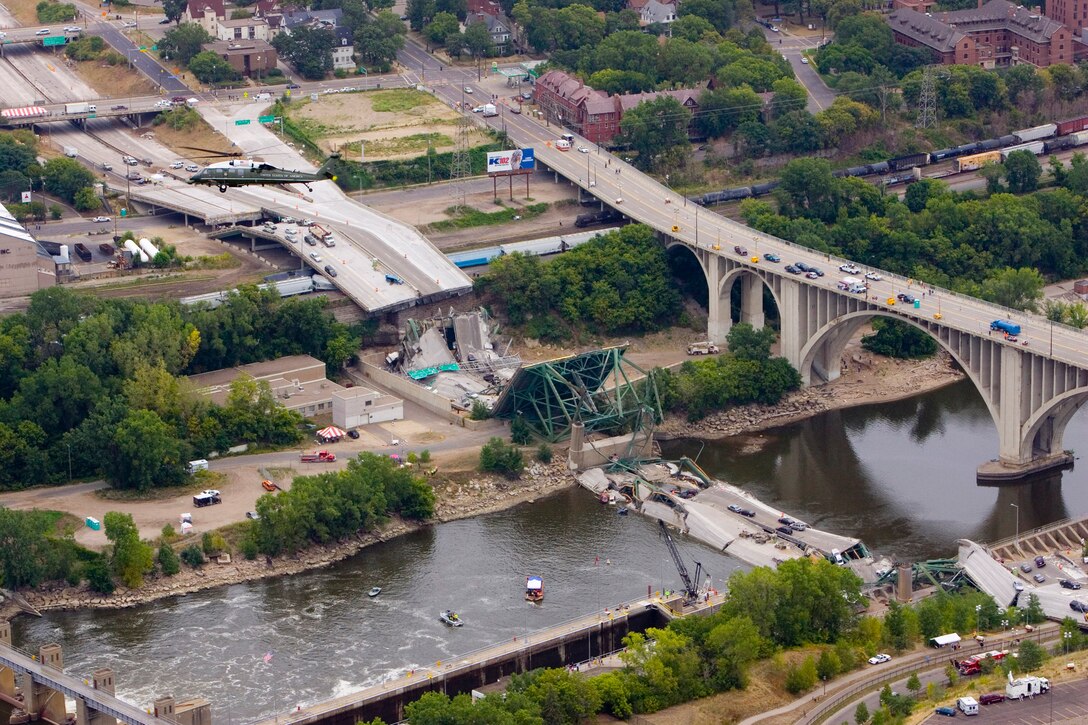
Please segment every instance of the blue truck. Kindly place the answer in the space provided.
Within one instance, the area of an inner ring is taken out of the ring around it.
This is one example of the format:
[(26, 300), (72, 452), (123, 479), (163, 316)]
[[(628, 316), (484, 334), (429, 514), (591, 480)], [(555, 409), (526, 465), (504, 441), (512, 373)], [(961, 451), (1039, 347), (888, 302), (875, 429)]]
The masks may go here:
[(990, 331), (999, 331), (1007, 334), (1011, 336), (1019, 336), (1021, 332), (1021, 326), (1010, 321), (998, 319), (990, 323)]

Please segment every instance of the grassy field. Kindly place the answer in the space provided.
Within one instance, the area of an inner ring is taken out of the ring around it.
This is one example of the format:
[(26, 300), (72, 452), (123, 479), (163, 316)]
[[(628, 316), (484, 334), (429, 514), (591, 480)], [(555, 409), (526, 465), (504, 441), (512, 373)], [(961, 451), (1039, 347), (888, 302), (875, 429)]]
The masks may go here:
[(523, 207), (507, 208), (494, 212), (484, 212), (468, 207), (450, 207), (445, 212), (453, 218), (433, 223), (427, 226), (427, 230), (442, 231), (503, 224), (516, 221), (515, 217), (522, 219), (530, 219), (546, 212), (550, 205), (546, 203), (538, 203)]
[(374, 111), (380, 113), (403, 113), (419, 107), (430, 105), (441, 105), (439, 101), (429, 94), (410, 89), (390, 89), (371, 93), (371, 106)]

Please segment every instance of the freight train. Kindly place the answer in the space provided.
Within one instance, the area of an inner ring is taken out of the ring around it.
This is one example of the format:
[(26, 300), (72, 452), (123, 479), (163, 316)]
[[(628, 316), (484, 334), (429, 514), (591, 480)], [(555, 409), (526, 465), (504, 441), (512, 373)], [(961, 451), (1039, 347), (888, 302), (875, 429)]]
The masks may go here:
[[(979, 169), (984, 163), (1002, 161), (1011, 153), (1020, 150), (1029, 151), (1037, 156), (1088, 144), (1088, 115), (1056, 123), (1051, 123), (1024, 129), (999, 137), (930, 152), (915, 153), (871, 164), (835, 170), (832, 175), (839, 178), (884, 175), (888, 186), (920, 179), (918, 168), (954, 159), (954, 173)], [(691, 197), (691, 201), (705, 206), (765, 195), (778, 186), (780, 182), (772, 181), (761, 184), (722, 190)]]

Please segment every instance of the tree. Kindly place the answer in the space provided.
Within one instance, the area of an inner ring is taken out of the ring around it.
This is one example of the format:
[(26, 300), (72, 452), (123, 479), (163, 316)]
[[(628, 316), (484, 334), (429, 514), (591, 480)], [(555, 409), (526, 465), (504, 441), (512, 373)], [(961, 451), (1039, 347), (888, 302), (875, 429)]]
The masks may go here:
[(406, 15), (408, 16), (411, 29), (417, 31), (422, 31), (427, 22), (431, 20), (435, 13), (435, 0), (408, 0), (406, 7)]
[(110, 571), (109, 564), (103, 556), (96, 556), (84, 566), (84, 572), (91, 590), (97, 593), (108, 595), (114, 591), (115, 587)]
[(104, 465), (107, 472), (107, 478), (114, 487), (145, 491), (155, 486), (179, 485), (185, 480), (183, 444), (177, 437), (176, 431), (164, 422), (157, 413), (147, 410), (132, 410), (118, 425), (110, 446), (110, 454)]
[(722, 88), (704, 91), (699, 97), (700, 112), (695, 120), (696, 128), (703, 134), (711, 138), (721, 137), (745, 123), (757, 122), (762, 104), (761, 97), (746, 85), (734, 88)]
[(680, 7), (679, 14), (681, 19), (687, 16), (696, 16), (702, 18), (708, 22), (720, 33), (726, 33), (736, 20), (735, 7), (733, 3), (714, 0), (686, 0)]
[(383, 72), (391, 68), (398, 52), (403, 48), (406, 29), (403, 22), (391, 12), (382, 10), (375, 19), (360, 25), (355, 34), (355, 46), (358, 50), (360, 60), (365, 66)]
[(822, 681), (826, 681), (834, 678), (841, 670), (841, 664), (837, 655), (833, 648), (829, 648), (821, 651), (820, 656), (817, 662), (817, 676)]
[(274, 38), (273, 44), (279, 54), (294, 66), (299, 73), (308, 80), (319, 80), (325, 77), (333, 68), (332, 50), (336, 43), (336, 37), (333, 31), (324, 27), (314, 27), (300, 26), (287, 33), (281, 33)]
[(803, 158), (790, 161), (782, 171), (780, 186), (776, 189), (775, 194), (782, 208), (782, 212), (791, 216), (803, 216), (831, 223), (837, 216), (839, 207), (838, 181), (833, 177), (829, 162), (823, 159), (813, 158)]
[(624, 114), (621, 123), (622, 138), (638, 155), (637, 164), (644, 169), (653, 168), (656, 158), (673, 150), (689, 147), (688, 126), (692, 115), (672, 96), (662, 96), (654, 100), (644, 102)]
[(479, 466), (482, 471), (498, 473), (509, 478), (519, 478), (524, 466), (524, 460), (521, 452), (516, 446), (507, 444), (499, 438), (493, 437), (482, 447), (480, 455)]
[(201, 25), (194, 23), (183, 23), (165, 33), (162, 39), (157, 42), (160, 52), (164, 58), (176, 61), (180, 64), (187, 66), (191, 59), (202, 51), (203, 44), (212, 41), (211, 37)]
[(873, 321), (874, 334), (862, 336), (862, 346), (867, 350), (876, 354), (903, 359), (922, 358), (929, 357), (936, 353), (938, 346), (936, 341), (924, 332), (913, 326), (901, 321), (892, 319), (878, 319)]
[(916, 698), (918, 693), (922, 688), (922, 686), (919, 678), (917, 672), (912, 672), (906, 683), (907, 688)]
[(173, 576), (180, 572), (180, 560), (177, 554), (174, 550), (168, 543), (165, 542), (160, 545), (158, 552), (157, 559), (162, 572), (166, 576)]
[(202, 51), (193, 56), (189, 63), (189, 69), (199, 81), (210, 84), (216, 84), (238, 79), (238, 74), (230, 64), (213, 51)]
[(111, 563), (113, 570), (129, 588), (137, 588), (142, 585), (144, 575), (154, 569), (154, 554), (151, 546), (140, 540), (139, 533), (131, 514), (124, 514), (117, 512), (107, 512), (103, 520), (106, 536), (113, 544)]
[(670, 27), (673, 38), (683, 38), (694, 43), (702, 41), (706, 37), (712, 38), (718, 34), (713, 25), (706, 19), (697, 15), (683, 15), (672, 23)]
[(870, 717), (869, 711), (864, 701), (859, 702), (855, 710), (854, 720), (857, 725), (863, 725), (869, 721)]
[(801, 666), (791, 665), (788, 667), (785, 681), (785, 686), (788, 692), (792, 694), (798, 694), (811, 689), (817, 682), (816, 664), (813, 657), (809, 656), (804, 661)]
[(1045, 620), (1045, 614), (1042, 608), (1040, 600), (1036, 594), (1030, 593), (1028, 599), (1028, 605), (1024, 612), (1024, 617), (1025, 623), (1032, 624), (1039, 624)]
[(1045, 649), (1033, 641), (1029, 640), (1023, 640), (1020, 645), (1019, 656), (1017, 662), (1020, 668), (1027, 672), (1038, 670), (1046, 660), (1047, 657)]
[(549, 464), (553, 458), (553, 452), (551, 447), (546, 443), (541, 443), (537, 450), (536, 456), (539, 461), (545, 464)]
[(62, 198), (67, 202), (72, 203), (81, 189), (92, 186), (95, 182), (95, 178), (92, 172), (73, 159), (65, 157), (48, 160), (43, 168), (43, 180), (45, 190)]
[(1037, 269), (1026, 267), (1015, 269), (1008, 267), (992, 272), (983, 283), (981, 293), (982, 298), (1010, 308), (1034, 312), (1037, 308), (1038, 300), (1042, 298), (1045, 281), (1042, 275)]
[(183, 550), (180, 556), (181, 561), (193, 568), (198, 568), (205, 563), (205, 559), (200, 547), (195, 544), (191, 544)]
[(184, 12), (187, 5), (187, 0), (161, 0), (166, 18), (175, 23), (179, 22)]
[(775, 341), (776, 335), (773, 329), (767, 326), (757, 329), (747, 323), (739, 323), (732, 326), (727, 336), (728, 349), (737, 359), (764, 362), (770, 359), (771, 346)]
[(532, 430), (525, 421), (523, 416), (519, 415), (514, 418), (511, 424), (511, 441), (516, 445), (527, 445), (532, 440)]
[(683, 38), (672, 37), (661, 50), (658, 62), (658, 74), (661, 79), (685, 86), (695, 85), (708, 77), (713, 60), (711, 52), (706, 46)]
[(431, 21), (424, 28), (423, 33), (427, 39), (434, 43), (441, 45), (445, 44), (447, 37), (460, 32), (459, 27), (459, 23), (455, 15), (451, 13), (437, 13)]
[[(74, 196), (74, 206), (79, 211), (90, 211), (95, 210), (101, 207), (101, 203), (94, 189), (90, 186), (79, 189)], [(55, 217), (57, 219), (61, 218), (59, 212)], [(52, 207), (49, 211), (53, 212)]]
[(1036, 191), (1042, 171), (1041, 165), (1035, 155), (1030, 151), (1023, 150), (1010, 153), (1004, 163), (1005, 176), (1009, 187), (1010, 192), (1020, 194)]

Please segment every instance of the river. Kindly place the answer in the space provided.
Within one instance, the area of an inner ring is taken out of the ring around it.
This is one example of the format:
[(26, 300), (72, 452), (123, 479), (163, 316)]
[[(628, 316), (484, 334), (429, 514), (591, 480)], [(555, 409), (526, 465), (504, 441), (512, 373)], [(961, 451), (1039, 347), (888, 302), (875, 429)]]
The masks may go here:
[[(646, 594), (647, 588), (677, 587), (679, 578), (654, 526), (639, 516), (620, 517), (579, 488), (501, 513), (438, 525), (368, 549), (332, 567), (288, 577), (234, 585), (130, 609), (51, 612), (39, 620), (21, 616), (14, 623), (15, 645), (32, 648), (54, 640), (64, 646), (66, 670), (87, 677), (95, 667), (113, 666), (119, 695), (145, 707), (158, 695), (204, 696), (214, 704), (216, 721), (248, 721), (355, 690), (418, 665), (455, 656)], [(1074, 470), (1022, 485), (982, 488), (975, 483), (975, 466), (996, 455), (997, 437), (994, 425), (970, 382), (964, 382), (908, 400), (826, 413), (791, 426), (704, 445), (696, 441), (673, 441), (664, 446), (667, 456), (690, 455), (712, 474), (741, 486), (818, 527), (861, 537), (875, 552), (910, 560), (954, 555), (956, 537), (991, 540), (1015, 533), (1017, 509), (1021, 531), (1088, 510), (1088, 474)], [(695, 543), (681, 543), (689, 564), (701, 560), (717, 583), (740, 564)], [(547, 598), (539, 608), (522, 601), (526, 574), (542, 574)], [(1088, 421), (1082, 413), (1068, 427), (1065, 447), (1074, 448), (1088, 434)], [(437, 622), (438, 610), (451, 607), (462, 612), (467, 626), (453, 631)], [(374, 584), (384, 587), (381, 596), (369, 600), (364, 594)]]
[[(358, 555), (325, 569), (209, 590), (128, 609), (50, 612), (40, 619), (19, 616), (13, 625), (15, 646), (32, 649), (54, 640), (63, 646), (66, 671), (86, 677), (97, 667), (114, 667), (118, 696), (147, 707), (158, 695), (171, 694), (178, 698), (201, 695), (213, 703), (215, 721), (248, 721), (351, 692), (417, 666), (459, 655), (648, 594), (646, 589), (679, 588), (679, 577), (655, 525), (640, 516), (616, 516), (616, 507), (604, 506), (579, 487), (500, 513), (437, 525), (363, 550)], [(696, 543), (680, 541), (690, 572), (700, 560), (718, 585), (741, 564)], [(525, 580), (530, 573), (544, 576), (546, 600), (538, 606), (524, 602)], [(451, 630), (437, 620), (439, 610), (455, 608), (467, 624)], [(372, 600), (365, 593), (376, 584), (384, 590)]]
[[(991, 541), (1056, 520), (1088, 513), (1088, 471), (1073, 469), (1016, 485), (980, 486), (976, 484), (976, 466), (997, 456), (997, 430), (979, 394), (968, 380), (906, 400), (828, 412), (789, 426), (703, 445), (693, 440), (672, 441), (662, 446), (666, 456), (691, 455), (710, 474), (751, 491), (757, 497), (819, 528), (860, 537), (874, 552), (907, 561), (956, 556), (956, 538)], [(1077, 413), (1065, 431), (1065, 448), (1074, 449), (1088, 438), (1088, 415)]]

